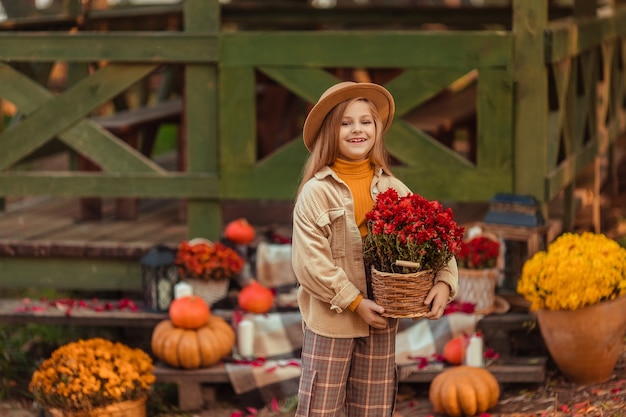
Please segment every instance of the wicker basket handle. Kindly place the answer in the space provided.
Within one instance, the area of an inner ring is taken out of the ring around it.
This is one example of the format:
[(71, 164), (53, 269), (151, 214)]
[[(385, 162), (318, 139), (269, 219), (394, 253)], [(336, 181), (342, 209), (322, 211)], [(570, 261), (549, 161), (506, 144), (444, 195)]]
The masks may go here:
[(416, 262), (409, 261), (403, 260), (396, 260), (394, 264), (401, 267), (420, 268), (420, 263)]

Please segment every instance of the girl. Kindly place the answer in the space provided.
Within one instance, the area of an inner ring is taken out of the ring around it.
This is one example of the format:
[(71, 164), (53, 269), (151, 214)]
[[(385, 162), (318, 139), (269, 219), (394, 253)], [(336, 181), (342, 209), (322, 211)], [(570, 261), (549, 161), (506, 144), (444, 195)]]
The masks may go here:
[[(395, 364), (395, 339), (398, 320), (383, 317), (384, 308), (372, 301), (362, 251), (362, 239), (367, 233), (365, 214), (373, 207), (375, 195), (391, 187), (403, 196), (411, 191), (389, 171), (383, 137), (394, 117), (395, 104), (392, 95), (380, 85), (369, 83), (342, 82), (327, 89), (308, 115), (303, 128), (304, 144), (311, 153), (305, 165), (293, 213), (292, 265), (299, 284), (298, 303), (303, 319), (304, 336), (297, 416), (318, 416), (379, 417), (392, 415), (397, 387)], [(455, 296), (458, 285), (456, 262), (453, 258), (445, 269), (436, 274), (435, 284), (425, 300), (432, 310), (424, 317), (435, 320), (442, 316), (447, 303)]]

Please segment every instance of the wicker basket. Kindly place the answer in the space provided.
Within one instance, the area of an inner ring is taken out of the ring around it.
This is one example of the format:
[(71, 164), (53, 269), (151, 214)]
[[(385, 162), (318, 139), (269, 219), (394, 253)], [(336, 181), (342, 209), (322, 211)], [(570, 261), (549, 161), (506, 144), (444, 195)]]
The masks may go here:
[[(230, 284), (230, 279), (224, 279), (216, 280), (212, 279), (206, 280), (195, 275), (193, 276), (182, 276), (182, 280), (187, 283), (192, 287), (193, 293), (203, 299), (210, 306), (220, 300), (227, 296)], [(211, 245), (214, 243), (204, 238), (194, 238), (188, 241), (190, 245), (201, 244)]]
[(497, 283), (499, 272), (498, 268), (478, 269), (473, 269), (459, 268), (458, 272), (459, 280), (459, 288), (456, 300), (463, 303), (470, 303), (475, 305), (475, 313), (480, 314), (489, 314), (493, 312), (495, 307), (495, 288)]
[(143, 399), (124, 401), (107, 406), (86, 411), (66, 411), (53, 408), (49, 409), (50, 414), (54, 417), (145, 417), (147, 413), (146, 406), (146, 398)]
[(193, 293), (203, 299), (210, 306), (220, 300), (227, 296), (230, 282), (228, 279), (216, 280), (205, 280), (201, 279), (184, 277), (183, 281), (187, 283), (192, 287)]
[(413, 273), (397, 273), (381, 272), (372, 267), (372, 288), (374, 299), (377, 304), (385, 308), (385, 312), (382, 315), (386, 317), (397, 318), (415, 318), (425, 316), (430, 310), (430, 306), (424, 304), (424, 300), (433, 286), (435, 273), (431, 270), (420, 271)]

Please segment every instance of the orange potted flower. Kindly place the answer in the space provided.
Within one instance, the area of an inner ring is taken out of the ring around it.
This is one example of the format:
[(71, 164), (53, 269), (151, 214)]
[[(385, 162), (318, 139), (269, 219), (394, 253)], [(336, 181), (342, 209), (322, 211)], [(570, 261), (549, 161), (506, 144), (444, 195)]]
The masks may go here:
[(140, 349), (132, 348), (121, 343), (99, 338), (93, 338), (69, 343), (60, 347), (47, 359), (43, 361), (32, 377), (29, 389), (39, 404), (46, 406), (54, 417), (95, 417), (99, 416), (116, 417), (129, 416), (142, 417), (146, 415), (146, 401), (156, 380), (153, 370), (153, 362), (149, 355)]
[(212, 304), (226, 295), (230, 281), (239, 275), (243, 268), (245, 261), (235, 250), (219, 242), (212, 242), (205, 239), (198, 238), (188, 241), (184, 241), (179, 244), (174, 264), (178, 265), (181, 280), (188, 282), (192, 286), (194, 294), (203, 298), (207, 303)]

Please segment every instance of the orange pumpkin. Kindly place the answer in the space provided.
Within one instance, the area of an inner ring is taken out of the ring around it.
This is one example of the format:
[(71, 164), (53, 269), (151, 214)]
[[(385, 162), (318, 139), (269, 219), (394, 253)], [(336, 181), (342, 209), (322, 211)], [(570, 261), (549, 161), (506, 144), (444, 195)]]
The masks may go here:
[(500, 393), (500, 386), (492, 373), (484, 368), (465, 366), (456, 366), (444, 370), (433, 379), (429, 388), (429, 397), (435, 412), (455, 417), (478, 415), (485, 412), (497, 404)]
[(206, 324), (210, 316), (210, 309), (207, 303), (200, 297), (194, 295), (190, 295), (174, 299), (169, 308), (169, 316), (174, 326), (189, 329), (196, 329), (201, 327)]
[(456, 365), (460, 365), (463, 361), (465, 355), (467, 343), (467, 338), (465, 335), (461, 335), (454, 338), (450, 340), (444, 345), (443, 356), (446, 361), (451, 364)]
[(246, 245), (250, 243), (254, 240), (255, 236), (255, 229), (251, 226), (247, 220), (243, 218), (239, 218), (228, 223), (224, 231), (224, 234), (226, 238), (235, 243), (242, 245)]
[(240, 308), (248, 312), (262, 314), (267, 312), (272, 308), (274, 301), (274, 295), (273, 291), (254, 280), (253, 280), (241, 290), (238, 297), (238, 304)]
[(174, 326), (170, 320), (162, 320), (153, 330), (151, 342), (151, 348), (154, 355), (161, 360), (171, 366), (179, 368), (192, 369), (211, 366), (230, 354), (235, 342), (235, 334), (233, 328), (224, 319), (212, 315), (204, 326), (197, 329), (186, 329)]

